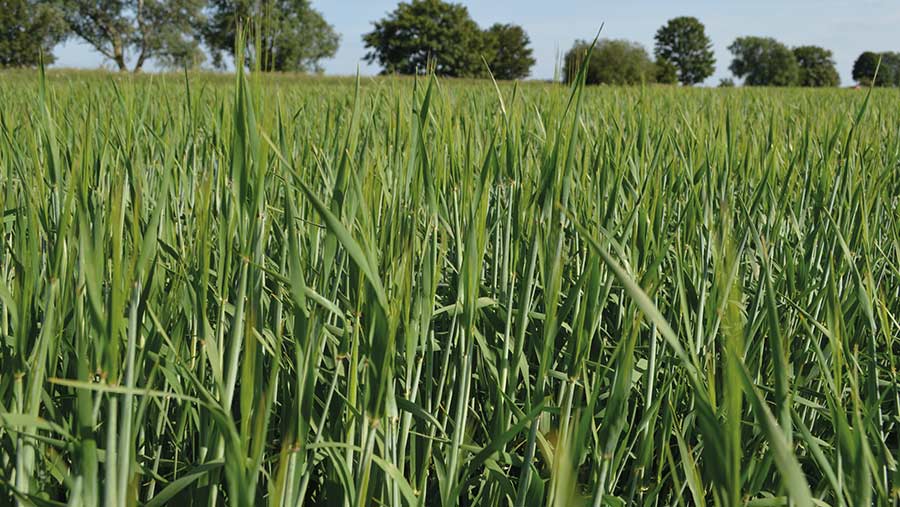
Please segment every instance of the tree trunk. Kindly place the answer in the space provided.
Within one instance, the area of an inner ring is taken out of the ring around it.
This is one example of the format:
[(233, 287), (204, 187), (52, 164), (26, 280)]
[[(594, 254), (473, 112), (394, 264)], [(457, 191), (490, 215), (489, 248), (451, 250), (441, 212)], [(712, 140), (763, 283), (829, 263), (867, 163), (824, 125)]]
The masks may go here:
[(114, 60), (120, 72), (127, 72), (127, 66), (125, 61), (124, 52), (123, 46), (120, 38), (117, 36), (113, 38), (113, 52)]
[(134, 68), (133, 73), (137, 74), (141, 72), (144, 64), (146, 60), (146, 49), (142, 48)]
[(133, 71), (136, 74), (140, 73), (146, 58), (146, 48), (145, 44), (147, 36), (143, 19), (143, 14), (144, 0), (138, 0), (136, 18), (141, 39), (141, 49)]

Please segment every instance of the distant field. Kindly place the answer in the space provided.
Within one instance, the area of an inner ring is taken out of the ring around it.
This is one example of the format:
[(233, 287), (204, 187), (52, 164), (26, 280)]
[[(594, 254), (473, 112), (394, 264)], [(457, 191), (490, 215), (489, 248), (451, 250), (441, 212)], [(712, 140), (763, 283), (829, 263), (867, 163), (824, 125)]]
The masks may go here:
[(208, 75), (125, 76), (84, 72), (0, 73), (0, 361), (0, 505), (274, 505), (729, 506), (896, 505), (900, 497), (900, 394), (895, 361), (900, 342), (900, 91), (620, 88), (397, 78), (360, 79)]

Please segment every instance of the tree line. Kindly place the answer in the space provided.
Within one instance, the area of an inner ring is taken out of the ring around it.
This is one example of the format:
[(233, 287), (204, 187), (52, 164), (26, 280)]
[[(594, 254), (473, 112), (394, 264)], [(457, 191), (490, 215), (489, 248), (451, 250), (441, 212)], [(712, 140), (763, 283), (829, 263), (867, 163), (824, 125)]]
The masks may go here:
[(208, 55), (216, 67), (224, 67), (228, 56), (234, 56), (238, 28), (243, 22), (252, 34), (243, 50), (245, 61), (266, 71), (318, 71), (322, 60), (335, 54), (340, 38), (319, 12), (311, 7), (309, 0), (123, 0), (0, 0), (0, 67), (35, 66), (42, 57), (46, 64), (55, 61), (51, 50), (60, 42), (73, 38), (86, 43), (122, 71), (140, 72), (149, 60), (164, 68), (196, 68), (204, 63)]
[[(624, 40), (601, 40), (597, 42), (586, 72), (588, 84), (632, 84), (652, 82), (667, 84), (679, 83), (689, 86), (703, 82), (716, 71), (711, 39), (706, 35), (704, 25), (695, 17), (680, 17), (670, 20), (655, 33), (655, 62), (641, 45)], [(728, 48), (734, 57), (728, 69), (748, 86), (783, 86), (832, 87), (841, 84), (832, 52), (821, 47), (809, 45), (791, 48), (772, 38), (748, 36), (737, 38)], [(564, 73), (567, 81), (573, 79), (583, 62), (590, 44), (582, 39), (565, 56)], [(721, 81), (720, 86), (734, 86), (731, 78)]]
[[(73, 37), (86, 43), (121, 70), (140, 71), (149, 60), (164, 68), (197, 68), (208, 60), (220, 69), (234, 56), (239, 25), (248, 28), (243, 61), (264, 71), (321, 72), (321, 61), (336, 54), (341, 37), (308, 0), (0, 0), (0, 67), (36, 66), (42, 57), (47, 64), (54, 61), (52, 50), (57, 44)], [(429, 72), (452, 77), (486, 77), (488, 70), (497, 79), (510, 80), (527, 78), (535, 61), (527, 32), (519, 25), (499, 22), (483, 30), (471, 17), (466, 6), (441, 0), (411, 0), (402, 2), (362, 36), (367, 51), (362, 60), (380, 65), (383, 73), (411, 74)], [(656, 31), (653, 58), (641, 44), (625, 40), (600, 39), (586, 62), (590, 42), (579, 40), (564, 54), (561, 78), (569, 82), (585, 64), (588, 84), (680, 83), (687, 86), (704, 82), (715, 70), (715, 58), (704, 25), (695, 17), (676, 17)], [(773, 38), (748, 36), (736, 39), (728, 48), (734, 57), (728, 69), (747, 86), (838, 86), (840, 81), (831, 50), (811, 45), (791, 48)], [(900, 53), (864, 52), (854, 63), (852, 79), (863, 85), (900, 86)], [(734, 85), (732, 79), (724, 79), (720, 86)]]

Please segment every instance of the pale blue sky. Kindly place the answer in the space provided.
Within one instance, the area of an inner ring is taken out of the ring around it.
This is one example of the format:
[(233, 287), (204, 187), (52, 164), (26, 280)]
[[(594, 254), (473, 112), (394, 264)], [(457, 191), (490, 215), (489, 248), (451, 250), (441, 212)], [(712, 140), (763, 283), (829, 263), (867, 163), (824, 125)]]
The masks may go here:
[[(567, 50), (576, 38), (592, 38), (601, 23), (605, 23), (603, 37), (631, 39), (642, 44), (652, 53), (654, 32), (668, 19), (680, 15), (696, 16), (704, 23), (714, 44), (717, 59), (715, 75), (706, 82), (715, 85), (720, 78), (731, 76), (727, 68), (731, 60), (727, 47), (736, 37), (744, 35), (772, 36), (791, 46), (806, 44), (820, 45), (832, 50), (844, 85), (850, 85), (853, 60), (864, 50), (900, 50), (900, 0), (757, 0), (753, 1), (713, 0), (645, 0), (623, 1), (595, 0), (456, 0), (467, 6), (474, 20), (484, 28), (495, 22), (511, 22), (523, 26), (530, 36), (537, 62), (532, 71), (532, 78), (546, 79), (552, 77), (558, 52)], [(335, 57), (323, 62), (327, 75), (353, 75), (358, 65), (363, 75), (376, 74), (379, 69), (360, 61), (366, 51), (360, 37), (371, 29), (371, 23), (395, 8), (398, 0), (311, 0), (341, 35), (341, 46)], [(96, 67), (104, 64), (104, 59), (88, 46), (71, 40), (56, 49), (57, 67)]]

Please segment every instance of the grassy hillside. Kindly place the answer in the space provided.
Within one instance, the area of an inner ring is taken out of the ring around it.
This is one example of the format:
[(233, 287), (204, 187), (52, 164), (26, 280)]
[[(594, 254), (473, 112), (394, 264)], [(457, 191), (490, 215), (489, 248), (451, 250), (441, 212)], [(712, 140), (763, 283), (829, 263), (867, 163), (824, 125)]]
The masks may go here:
[(900, 406), (894, 351), (900, 353), (900, 93), (853, 91), (574, 87), (428, 79), (327, 79), (178, 75), (134, 77), (80, 72), (0, 74), (0, 360), (0, 500), (39, 505), (462, 505), (755, 505), (896, 505)]

